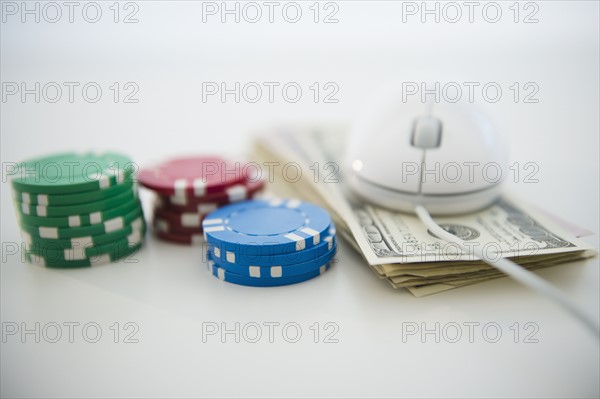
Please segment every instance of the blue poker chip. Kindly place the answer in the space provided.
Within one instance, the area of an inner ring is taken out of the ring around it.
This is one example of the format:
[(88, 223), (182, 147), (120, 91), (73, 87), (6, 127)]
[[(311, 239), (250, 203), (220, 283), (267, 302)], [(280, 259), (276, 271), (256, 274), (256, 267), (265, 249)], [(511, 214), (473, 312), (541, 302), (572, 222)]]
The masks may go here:
[(229, 282), (234, 284), (241, 285), (259, 287), (267, 287), (280, 286), (294, 284), (306, 281), (316, 277), (322, 274), (329, 269), (329, 265), (325, 264), (310, 272), (302, 274), (278, 278), (254, 278), (230, 272), (217, 266), (210, 260), (207, 264), (208, 269), (214, 276), (223, 281)]
[(332, 223), (326, 236), (321, 238), (321, 242), (317, 245), (302, 251), (281, 254), (265, 255), (256, 254), (252, 247), (241, 249), (237, 254), (227, 250), (217, 245), (208, 245), (208, 251), (212, 260), (229, 270), (229, 265), (233, 265), (245, 268), (252, 266), (259, 266), (263, 267), (272, 266), (283, 266), (303, 263), (316, 260), (331, 251), (335, 244), (335, 227)]
[(228, 205), (213, 211), (205, 217), (202, 224), (205, 240), (210, 244), (230, 253), (234, 264), (239, 256), (247, 258), (249, 254), (256, 255), (271, 255), (298, 252), (318, 245), (326, 235), (331, 225), (331, 219), (328, 213), (318, 206), (298, 200), (289, 200), (276, 199), (272, 200), (251, 200)]
[(208, 261), (213, 263), (214, 267), (218, 267), (232, 273), (255, 279), (279, 279), (294, 276), (301, 275), (315, 271), (324, 265), (330, 263), (335, 255), (338, 246), (333, 243), (332, 249), (323, 255), (315, 259), (309, 261), (296, 264), (284, 265), (261, 266), (221, 263), (215, 259), (209, 252), (208, 255)]

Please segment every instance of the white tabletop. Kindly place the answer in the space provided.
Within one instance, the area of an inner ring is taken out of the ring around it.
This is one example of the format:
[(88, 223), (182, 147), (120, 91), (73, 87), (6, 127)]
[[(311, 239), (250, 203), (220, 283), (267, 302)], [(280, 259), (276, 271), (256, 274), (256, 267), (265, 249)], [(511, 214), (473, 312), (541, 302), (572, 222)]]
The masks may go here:
[[(103, 91), (99, 102), (87, 103), (76, 90), (74, 101), (48, 102), (49, 91), (36, 103), (31, 96), (9, 96), (1, 102), (2, 164), (56, 151), (86, 149), (123, 151), (143, 165), (155, 159), (185, 153), (248, 153), (252, 130), (276, 123), (350, 122), (369, 91), (389, 82), (496, 82), (504, 91), (497, 104), (475, 99), (511, 141), (511, 162), (536, 162), (538, 183), (511, 183), (509, 190), (596, 234), (584, 239), (598, 248), (599, 216), (599, 67), (598, 2), (536, 2), (538, 24), (513, 23), (512, 2), (500, 3), (503, 17), (497, 24), (486, 22), (476, 8), (473, 22), (420, 21), (420, 14), (406, 14), (411, 2), (338, 2), (320, 5), (320, 19), (337, 9), (338, 24), (313, 23), (312, 1), (298, 3), (304, 15), (297, 24), (287, 22), (276, 7), (273, 24), (265, 21), (267, 10), (262, 3), (263, 21), (252, 25), (242, 15), (239, 23), (208, 14), (204, 24), (202, 9), (221, 2), (149, 2), (120, 3), (120, 19), (136, 10), (137, 24), (114, 23), (112, 3), (99, 3), (103, 15), (98, 23), (87, 22), (76, 7), (72, 25), (65, 6), (61, 21), (49, 23), (54, 14), (41, 14), (39, 24), (3, 7), (0, 63), (4, 96), (9, 82), (43, 87), (50, 82), (98, 83)], [(51, 269), (24, 263), (10, 248), (20, 240), (7, 182), (2, 184), (1, 351), (1, 393), (3, 397), (132, 396), (322, 396), (599, 397), (599, 343), (556, 306), (506, 278), (419, 299), (378, 279), (346, 241), (341, 241), (336, 265), (319, 278), (293, 286), (264, 289), (237, 286), (218, 281), (204, 267), (202, 249), (168, 244), (149, 236), (134, 262), (71, 270)], [(586, 261), (554, 267), (538, 272), (595, 315), (600, 311), (598, 257)], [(249, 83), (296, 82), (304, 90), (301, 100), (293, 104), (277, 96), (273, 102), (219, 101), (215, 95), (202, 102), (203, 82)], [(336, 83), (338, 103), (313, 102), (312, 83)], [(514, 102), (512, 83), (536, 83), (538, 103)], [(127, 81), (138, 85), (137, 103), (114, 102), (112, 83), (117, 82), (124, 96)], [(23, 328), (33, 329), (40, 328), (38, 344), (35, 333), (21, 335)], [(520, 3), (520, 19), (534, 10)], [(53, 344), (58, 325), (63, 336)], [(440, 335), (422, 333), (439, 327)], [(258, 326), (263, 335), (254, 343)], [(53, 11), (40, 4), (40, 13)], [(69, 343), (69, 324), (74, 333)]]

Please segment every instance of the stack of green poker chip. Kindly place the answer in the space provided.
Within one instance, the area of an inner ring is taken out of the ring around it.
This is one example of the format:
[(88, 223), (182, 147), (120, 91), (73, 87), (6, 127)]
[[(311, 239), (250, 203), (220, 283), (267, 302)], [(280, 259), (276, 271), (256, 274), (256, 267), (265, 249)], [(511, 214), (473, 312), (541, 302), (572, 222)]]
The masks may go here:
[(120, 260), (125, 262), (135, 254), (143, 244), (146, 226), (134, 179), (137, 168), (128, 157), (115, 153), (93, 154), (65, 153), (22, 162), (12, 175), (13, 199), (24, 242), (25, 258), (32, 263), (53, 267), (80, 267)]

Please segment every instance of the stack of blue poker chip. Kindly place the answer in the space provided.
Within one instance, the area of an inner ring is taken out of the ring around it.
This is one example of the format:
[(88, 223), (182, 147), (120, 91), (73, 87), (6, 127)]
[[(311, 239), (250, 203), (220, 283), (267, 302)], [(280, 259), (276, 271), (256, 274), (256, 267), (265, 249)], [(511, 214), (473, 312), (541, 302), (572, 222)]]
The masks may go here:
[(251, 200), (224, 206), (207, 215), (202, 224), (205, 239), (208, 244), (207, 265), (212, 274), (219, 279), (240, 285), (255, 286), (278, 286), (298, 283), (318, 276), (328, 269), (337, 249), (334, 226), (328, 213), (316, 205), (296, 200), (273, 199), (275, 200)]

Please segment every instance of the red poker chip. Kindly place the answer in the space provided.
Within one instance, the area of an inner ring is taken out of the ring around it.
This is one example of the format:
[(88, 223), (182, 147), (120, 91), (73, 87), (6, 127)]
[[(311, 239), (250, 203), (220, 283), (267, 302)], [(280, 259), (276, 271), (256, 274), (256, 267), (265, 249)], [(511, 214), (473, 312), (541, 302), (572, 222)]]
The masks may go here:
[(171, 209), (180, 212), (185, 212), (208, 213), (216, 209), (220, 206), (253, 198), (264, 189), (264, 180), (246, 181), (242, 183), (231, 186), (218, 193), (209, 194), (202, 197), (194, 197), (174, 195), (170, 196), (166, 195), (158, 195), (158, 206), (167, 209)]
[(204, 242), (203, 237), (201, 233), (188, 235), (180, 234), (169, 233), (157, 231), (155, 231), (155, 234), (159, 239), (180, 244), (195, 245), (202, 245)]
[(175, 234), (178, 235), (187, 235), (202, 234), (202, 227), (183, 227), (176, 222), (170, 221), (166, 219), (158, 217), (155, 217), (153, 222), (154, 230), (158, 232)]
[(185, 212), (181, 213), (166, 209), (158, 208), (154, 210), (154, 219), (160, 219), (165, 220), (177, 227), (194, 228), (198, 229), (202, 227), (202, 222), (206, 214), (203, 214), (191, 212)]
[(243, 163), (233, 162), (214, 156), (198, 156), (194, 157), (185, 157), (169, 160), (151, 168), (142, 169), (137, 176), (141, 185), (164, 195), (174, 195), (178, 197), (203, 197), (211, 193), (220, 193), (229, 187), (245, 182), (248, 178), (249, 169)]

